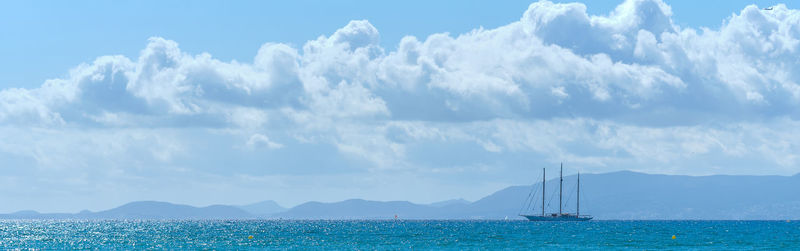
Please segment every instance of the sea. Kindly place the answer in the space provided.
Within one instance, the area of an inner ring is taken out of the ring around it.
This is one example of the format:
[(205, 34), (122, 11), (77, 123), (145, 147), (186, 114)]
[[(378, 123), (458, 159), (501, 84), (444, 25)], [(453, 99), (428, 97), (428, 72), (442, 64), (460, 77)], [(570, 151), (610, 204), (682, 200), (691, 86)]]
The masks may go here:
[(36, 250), (71, 249), (187, 249), (286, 250), (290, 249), (313, 250), (522, 250), (633, 250), (654, 249), (689, 250), (751, 250), (755, 249), (776, 250), (800, 250), (800, 221), (600, 221), (578, 222), (531, 222), (519, 220), (490, 221), (476, 220), (234, 220), (1, 220), (0, 225), (0, 249)]

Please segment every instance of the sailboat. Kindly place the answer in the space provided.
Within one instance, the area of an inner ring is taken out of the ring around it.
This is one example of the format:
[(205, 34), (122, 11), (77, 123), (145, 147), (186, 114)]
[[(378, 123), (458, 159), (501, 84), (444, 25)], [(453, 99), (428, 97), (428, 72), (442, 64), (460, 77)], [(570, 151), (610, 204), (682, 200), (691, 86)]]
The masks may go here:
[[(587, 221), (592, 219), (593, 217), (586, 215), (580, 215), (580, 174), (577, 175), (577, 192), (576, 213), (567, 213), (562, 211), (563, 172), (563, 162), (561, 166), (559, 184), (559, 208), (558, 213), (545, 213), (545, 192), (546, 176), (545, 170), (543, 167), (542, 184), (542, 199), (541, 214), (520, 214), (518, 215), (524, 217), (530, 221)], [(532, 190), (530, 194), (534, 194)]]

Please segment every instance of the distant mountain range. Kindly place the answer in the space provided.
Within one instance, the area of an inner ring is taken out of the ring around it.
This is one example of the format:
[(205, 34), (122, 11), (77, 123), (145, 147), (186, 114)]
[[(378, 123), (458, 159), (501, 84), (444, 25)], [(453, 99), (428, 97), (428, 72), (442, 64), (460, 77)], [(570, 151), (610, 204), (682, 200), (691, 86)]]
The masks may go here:
[(433, 207), (444, 207), (454, 205), (466, 205), (471, 203), (472, 202), (462, 199), (464, 198), (460, 198), (458, 199), (454, 199), (436, 202), (426, 205)]
[(268, 200), (247, 205), (237, 206), (236, 207), (245, 211), (255, 216), (264, 217), (269, 217), (270, 215), (286, 211), (288, 209), (281, 206), (274, 201)]
[[(788, 176), (732, 176), (726, 175), (702, 176), (657, 175), (625, 171), (601, 174), (585, 174), (581, 176), (581, 214), (590, 214), (601, 220), (621, 219), (626, 220), (671, 219), (743, 220), (771, 220), (800, 219), (800, 175)], [(510, 186), (474, 202), (458, 199), (428, 204), (417, 204), (405, 201), (371, 201), (354, 199), (331, 203), (309, 202), (287, 209), (272, 201), (265, 201), (241, 206), (217, 205), (199, 207), (152, 201), (132, 202), (113, 209), (97, 212), (83, 211), (75, 214), (63, 213), (44, 214), (33, 211), (23, 211), (7, 214), (0, 214), (0, 219), (391, 219), (396, 215), (402, 219), (506, 219), (522, 219), (518, 214), (524, 212), (541, 213), (541, 196), (528, 205), (527, 198), (535, 187), (534, 193), (541, 189), (541, 183), (530, 186)], [(566, 176), (564, 180), (564, 211), (575, 212), (575, 176)], [(558, 179), (551, 179), (545, 184), (548, 195), (545, 204), (548, 212), (558, 211), (557, 197)]]

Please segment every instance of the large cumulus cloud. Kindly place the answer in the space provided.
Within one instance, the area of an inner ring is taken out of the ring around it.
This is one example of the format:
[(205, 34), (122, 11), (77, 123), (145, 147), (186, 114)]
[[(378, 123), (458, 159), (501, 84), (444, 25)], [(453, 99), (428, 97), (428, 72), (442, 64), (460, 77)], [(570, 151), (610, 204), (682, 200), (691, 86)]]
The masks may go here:
[(672, 22), (670, 6), (658, 0), (627, 0), (606, 16), (590, 16), (582, 3), (557, 4), (546, 1), (532, 3), (517, 22), (491, 29), (477, 29), (464, 34), (439, 33), (426, 38), (404, 37), (395, 48), (381, 48), (379, 30), (366, 20), (354, 20), (329, 35), (323, 35), (298, 48), (278, 43), (265, 43), (250, 62), (223, 62), (208, 54), (191, 55), (181, 51), (178, 42), (153, 36), (136, 59), (107, 55), (72, 69), (64, 78), (50, 79), (36, 89), (11, 88), (0, 91), (0, 156), (16, 164), (4, 167), (7, 180), (32, 178), (47, 171), (76, 181), (64, 186), (83, 187), (99, 179), (127, 179), (165, 175), (215, 175), (253, 179), (275, 175), (354, 175), (379, 185), (373, 178), (392, 172), (410, 179), (441, 177), (427, 181), (447, 183), (448, 177), (482, 178), (505, 184), (526, 181), (508, 177), (530, 163), (544, 165), (562, 160), (577, 163), (579, 169), (601, 172), (620, 169), (697, 174), (720, 173), (797, 173), (799, 145), (796, 140), (800, 100), (800, 12), (779, 4), (768, 10), (751, 5), (726, 19), (719, 30), (680, 27)]

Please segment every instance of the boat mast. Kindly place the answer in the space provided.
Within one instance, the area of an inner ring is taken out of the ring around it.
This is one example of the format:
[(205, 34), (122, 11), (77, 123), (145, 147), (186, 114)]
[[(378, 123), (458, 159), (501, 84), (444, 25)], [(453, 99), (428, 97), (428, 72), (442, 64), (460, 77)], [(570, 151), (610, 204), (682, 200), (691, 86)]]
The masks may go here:
[(577, 199), (576, 212), (576, 216), (580, 217), (579, 216), (580, 195), (580, 175), (578, 171), (577, 178)]
[(562, 213), (562, 190), (563, 180), (563, 163), (561, 163), (560, 177), (559, 190), (559, 217)]
[(543, 173), (542, 190), (542, 216), (546, 215), (545, 214), (545, 187), (546, 177), (545, 179), (546, 173), (545, 168), (543, 168)]

